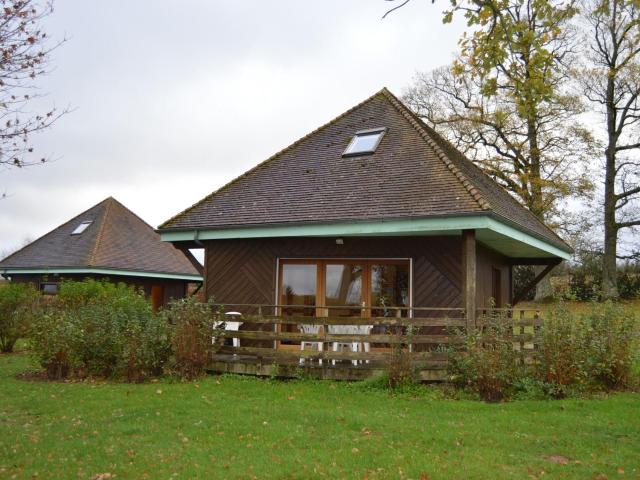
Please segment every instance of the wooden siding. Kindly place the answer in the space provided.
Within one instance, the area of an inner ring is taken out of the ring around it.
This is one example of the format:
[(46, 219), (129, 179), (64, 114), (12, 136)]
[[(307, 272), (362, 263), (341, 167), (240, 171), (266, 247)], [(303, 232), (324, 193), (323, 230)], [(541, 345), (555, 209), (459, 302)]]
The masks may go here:
[(486, 308), (490, 307), (490, 299), (493, 298), (493, 269), (500, 271), (500, 297), (502, 301), (500, 304), (496, 304), (495, 307), (500, 308), (511, 303), (512, 299), (511, 278), (511, 267), (507, 258), (481, 245), (477, 245), (477, 279), (476, 302), (478, 308)]
[[(344, 238), (344, 245), (337, 245), (334, 238), (285, 238), (218, 240), (205, 242), (205, 266), (206, 280), (205, 289), (207, 297), (223, 303), (268, 304), (275, 302), (276, 275), (276, 263), (278, 258), (411, 258), (413, 262), (413, 307), (462, 307), (461, 286), (461, 242), (458, 236), (441, 237), (386, 237)], [(479, 244), (477, 250), (477, 308), (488, 308), (492, 293), (492, 269), (496, 268), (501, 271), (502, 306), (511, 300), (511, 279), (510, 268), (507, 258)]]
[(205, 242), (205, 268), (207, 296), (221, 303), (269, 304), (275, 301), (277, 258), (413, 258), (413, 307), (458, 307), (461, 303), (460, 287), (461, 283), (460, 252), (461, 245), (458, 237), (446, 237), (390, 237), (344, 238), (344, 245), (337, 245), (334, 238), (286, 238), (219, 240)]

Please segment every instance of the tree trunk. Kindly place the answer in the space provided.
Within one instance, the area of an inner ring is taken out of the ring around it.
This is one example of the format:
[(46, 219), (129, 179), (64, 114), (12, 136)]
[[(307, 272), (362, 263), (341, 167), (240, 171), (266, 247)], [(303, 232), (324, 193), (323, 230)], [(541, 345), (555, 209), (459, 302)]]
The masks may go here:
[(615, 185), (615, 155), (609, 147), (607, 153), (605, 180), (604, 219), (604, 251), (602, 269), (603, 273), (602, 288), (602, 292), (605, 299), (614, 299), (618, 297), (617, 280), (617, 236), (618, 230), (615, 216), (616, 212)]
[(616, 195), (615, 191), (616, 169), (616, 147), (617, 143), (615, 97), (615, 86), (614, 81), (616, 72), (610, 72), (607, 87), (606, 97), (607, 101), (607, 127), (608, 141), (605, 153), (606, 162), (605, 169), (604, 214), (604, 251), (602, 268), (603, 272), (602, 291), (604, 298), (618, 298), (617, 279), (617, 240), (618, 226), (616, 222)]

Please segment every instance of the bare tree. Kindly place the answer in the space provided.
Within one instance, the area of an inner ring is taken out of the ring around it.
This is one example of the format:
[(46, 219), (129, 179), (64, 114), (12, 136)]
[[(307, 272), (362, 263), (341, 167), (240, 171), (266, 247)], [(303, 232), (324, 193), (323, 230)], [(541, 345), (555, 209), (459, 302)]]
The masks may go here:
[(41, 96), (36, 84), (37, 79), (49, 72), (50, 53), (63, 42), (51, 43), (41, 24), (53, 11), (53, 5), (51, 1), (40, 2), (33, 0), (0, 0), (0, 165), (19, 168), (48, 161), (46, 156), (36, 154), (30, 140), (32, 135), (51, 126), (67, 110), (58, 110), (54, 107), (43, 112), (33, 112), (30, 108), (36, 98)]
[(586, 97), (597, 109), (605, 129), (604, 213), (603, 296), (618, 298), (617, 279), (617, 264), (620, 231), (640, 226), (640, 40), (640, 0), (585, 0), (584, 15), (587, 24), (588, 64), (579, 73)]

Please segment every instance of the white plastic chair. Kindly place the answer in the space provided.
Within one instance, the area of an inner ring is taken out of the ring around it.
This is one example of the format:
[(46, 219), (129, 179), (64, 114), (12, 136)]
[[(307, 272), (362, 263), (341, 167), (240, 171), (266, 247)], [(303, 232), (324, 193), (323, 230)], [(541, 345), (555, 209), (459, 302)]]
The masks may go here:
[[(239, 331), (240, 326), (244, 323), (236, 320), (232, 320), (242, 316), (242, 313), (233, 311), (231, 312), (225, 312), (225, 321), (217, 321), (213, 323), (213, 328), (219, 328), (220, 325), (224, 324), (225, 331)], [(233, 347), (240, 347), (240, 338), (232, 338)], [(212, 343), (215, 343), (216, 338), (212, 338)]]
[[(330, 325), (328, 328), (330, 334), (355, 335), (368, 335), (371, 331), (374, 325)], [(336, 342), (332, 342), (332, 350), (337, 353), (341, 348), (348, 347), (353, 352), (360, 352), (363, 348), (365, 352), (369, 352), (370, 348), (370, 342)], [(352, 365), (358, 365), (358, 360), (352, 360)], [(334, 366), (335, 364), (335, 359), (331, 361)]]
[[(301, 333), (313, 335), (317, 335), (320, 330), (320, 325), (304, 324), (300, 324), (298, 327)], [(308, 345), (312, 348), (317, 345), (317, 350), (321, 352), (323, 351), (323, 342), (311, 341), (300, 341), (301, 351), (305, 350), (305, 345)], [(304, 364), (304, 358), (300, 358), (300, 364)], [(319, 364), (322, 365), (322, 359), (319, 359)]]

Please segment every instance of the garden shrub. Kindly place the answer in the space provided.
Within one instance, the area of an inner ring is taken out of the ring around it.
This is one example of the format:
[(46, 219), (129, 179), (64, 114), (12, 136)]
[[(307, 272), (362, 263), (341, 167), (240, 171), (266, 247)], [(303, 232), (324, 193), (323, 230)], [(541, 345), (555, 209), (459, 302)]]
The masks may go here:
[(469, 389), (475, 392), (485, 401), (496, 402), (508, 399), (513, 393), (515, 384), (523, 377), (526, 366), (522, 363), (518, 352), (514, 349), (512, 324), (510, 319), (501, 314), (482, 316), (478, 322), (479, 328), (470, 331), (462, 330), (455, 331), (457, 335), (461, 336), (463, 340), (462, 346), (452, 346), (449, 350), (449, 360), (448, 367), (451, 380), (459, 387)]
[(215, 320), (219, 315), (213, 309), (213, 302), (200, 302), (196, 297), (188, 297), (171, 303), (168, 309), (164, 310), (162, 314), (171, 329), (171, 342), (173, 354), (172, 368), (176, 374), (187, 379), (193, 379), (204, 374), (212, 353), (222, 345), (221, 339), (224, 335), (224, 326), (221, 322), (214, 327)]
[(9, 283), (0, 288), (0, 351), (5, 353), (12, 352), (16, 341), (21, 337), (26, 335), (29, 329), (31, 323), (39, 310), (40, 293), (31, 285), (22, 283)]
[(630, 386), (633, 380), (633, 364), (638, 352), (638, 323), (630, 308), (610, 302), (602, 304), (593, 304), (589, 312), (579, 315), (573, 314), (562, 304), (547, 313), (541, 332), (541, 340), (537, 351), (535, 364), (537, 377), (543, 384), (548, 393), (555, 397), (565, 397), (571, 390), (598, 389), (620, 389)]
[(92, 375), (125, 379), (129, 381), (140, 381), (147, 377), (161, 374), (170, 353), (169, 331), (164, 320), (153, 313), (149, 302), (140, 291), (124, 284), (114, 284), (104, 281), (86, 280), (81, 282), (63, 282), (57, 299), (34, 325), (31, 335), (36, 356), (51, 378), (62, 378), (68, 376), (82, 377)]
[(548, 311), (544, 317), (544, 323), (540, 331), (535, 357), (535, 376), (541, 382), (546, 393), (551, 396), (557, 398), (565, 397), (571, 390), (583, 387), (588, 381), (588, 372), (586, 368), (586, 361), (588, 354), (585, 347), (584, 326), (579, 318), (572, 314), (565, 304), (560, 304)]
[(387, 383), (387, 387), (393, 390), (402, 390), (419, 383), (418, 374), (418, 369), (413, 364), (410, 349), (411, 339), (414, 333), (414, 328), (410, 326), (406, 328), (392, 327), (388, 331), (393, 334), (400, 340), (404, 336), (406, 340), (395, 343), (391, 345), (391, 354), (387, 360), (384, 378)]
[(609, 302), (604, 304), (594, 304), (589, 313), (579, 314), (572, 313), (564, 303), (550, 309), (544, 316), (544, 323), (539, 329), (531, 361), (524, 362), (513, 341), (513, 329), (511, 320), (502, 316), (482, 317), (479, 323), (483, 326), (470, 334), (461, 332), (464, 342), (463, 348), (450, 348), (449, 369), (452, 379), (457, 386), (472, 390), (488, 401), (499, 401), (514, 396), (518, 398), (535, 398), (546, 397), (559, 398), (594, 390), (624, 389), (635, 385), (638, 381), (636, 369), (639, 349), (639, 324), (631, 309)]
[(631, 386), (634, 362), (639, 354), (638, 336), (640, 332), (637, 321), (630, 308), (626, 308), (622, 305), (609, 302), (602, 304), (595, 304), (588, 313), (584, 314), (581, 322), (584, 327), (584, 343), (587, 354), (586, 364), (591, 382), (598, 386), (608, 389), (622, 389)]
[(65, 310), (50, 306), (41, 316), (34, 320), (30, 333), (30, 337), (33, 353), (40, 365), (44, 368), (48, 378), (53, 379), (60, 379), (65, 378), (82, 370), (83, 365), (78, 347), (82, 342), (82, 332), (81, 325), (71, 319), (78, 319), (66, 314)]

